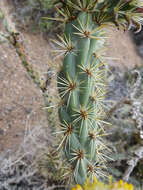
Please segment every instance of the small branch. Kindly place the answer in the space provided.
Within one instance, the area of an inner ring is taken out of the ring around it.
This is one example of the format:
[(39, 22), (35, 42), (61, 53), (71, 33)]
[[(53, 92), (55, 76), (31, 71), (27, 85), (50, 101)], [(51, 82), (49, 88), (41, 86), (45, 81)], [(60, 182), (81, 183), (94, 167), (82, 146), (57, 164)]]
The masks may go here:
[(116, 110), (123, 104), (131, 104), (131, 102), (128, 98), (124, 98), (122, 99), (115, 104), (109, 111), (108, 114), (111, 115), (112, 115), (112, 113)]
[(143, 139), (143, 128), (142, 130), (143, 122), (143, 115), (140, 110), (140, 109), (142, 106), (141, 101), (136, 97), (137, 95), (138, 90), (141, 85), (142, 81), (142, 78), (139, 71), (137, 70), (134, 71), (134, 72), (136, 79), (136, 81), (132, 89), (134, 89), (132, 92), (131, 90), (130, 97), (132, 104), (132, 110), (133, 114), (132, 115), (132, 119), (136, 121), (137, 126), (136, 126), (139, 131), (140, 135), (140, 138)]
[(123, 180), (125, 181), (129, 181), (128, 180), (133, 170), (136, 166), (138, 162), (142, 159), (143, 159), (143, 146), (141, 147), (139, 147), (134, 153), (134, 157), (130, 160), (127, 161), (128, 166), (123, 176)]
[[(143, 115), (140, 111), (141, 106), (141, 101), (137, 98), (137, 94), (142, 82), (142, 78), (139, 71), (137, 70), (135, 70), (134, 73), (136, 81), (135, 82), (131, 90), (130, 96), (130, 100), (132, 105), (132, 119), (135, 121), (137, 129), (139, 130), (140, 134), (140, 138), (143, 139), (143, 128), (142, 130), (143, 122)], [(123, 179), (124, 181), (128, 181), (129, 178), (132, 172), (136, 166), (139, 161), (143, 158), (143, 146), (140, 146), (134, 153), (134, 157), (130, 160), (127, 161), (128, 166), (124, 174)]]

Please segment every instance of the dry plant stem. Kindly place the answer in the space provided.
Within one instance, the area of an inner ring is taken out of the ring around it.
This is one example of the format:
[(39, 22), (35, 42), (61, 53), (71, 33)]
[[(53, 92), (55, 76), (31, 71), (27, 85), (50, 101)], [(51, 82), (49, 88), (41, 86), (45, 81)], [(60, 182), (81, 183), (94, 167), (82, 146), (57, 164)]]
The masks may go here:
[[(142, 105), (140, 100), (138, 100), (137, 95), (138, 90), (141, 85), (142, 79), (139, 71), (137, 70), (135, 70), (134, 73), (136, 76), (136, 80), (134, 84), (132, 89), (133, 89), (130, 94), (130, 99), (132, 106), (132, 110), (133, 114), (132, 115), (132, 119), (135, 121), (137, 129), (138, 129), (140, 134), (140, 138), (143, 139), (143, 127), (142, 129), (143, 123), (143, 114), (141, 114), (140, 109)], [(134, 153), (134, 157), (131, 159), (127, 161), (128, 166), (123, 177), (123, 180), (128, 181), (131, 174), (134, 169), (139, 161), (143, 158), (143, 146), (140, 146)]]
[(142, 105), (141, 106), (141, 101), (136, 97), (137, 95), (138, 90), (141, 85), (142, 79), (139, 71), (137, 70), (135, 70), (134, 73), (135, 74), (137, 75), (137, 78), (135, 83), (132, 89), (134, 90), (132, 91), (131, 92), (130, 97), (132, 104), (132, 110), (133, 114), (132, 116), (133, 120), (135, 120), (137, 125), (137, 129), (138, 129), (140, 134), (140, 138), (143, 139), (143, 115), (140, 110), (140, 109)]
[(143, 146), (141, 147), (139, 147), (134, 153), (134, 157), (131, 159), (127, 161), (128, 166), (124, 174), (123, 179), (124, 181), (128, 181), (131, 174), (134, 169), (139, 161), (142, 159), (143, 159)]
[[(51, 187), (53, 187), (51, 185), (48, 187), (47, 180), (46, 180), (40, 176), (40, 173), (38, 168), (37, 159), (37, 155), (42, 154), (40, 153), (44, 150), (49, 151), (47, 147), (52, 146), (50, 145), (54, 143), (50, 141), (50, 139), (49, 130), (46, 125), (45, 128), (43, 125), (32, 129), (31, 128), (29, 123), (28, 122), (26, 127), (27, 129), (25, 137), (24, 135), (24, 140), (21, 144), (16, 152), (12, 152), (8, 153), (3, 156), (0, 156), (0, 189), (4, 189), (9, 190), (14, 189), (14, 190), (18, 189), (19, 183), (21, 188), (23, 188), (22, 182), (23, 183), (25, 184), (24, 189), (41, 190), (41, 189), (46, 190), (46, 189)], [(10, 184), (14, 184), (13, 186)]]
[(121, 105), (125, 104), (129, 104), (130, 105), (131, 104), (131, 100), (127, 97), (124, 98), (119, 101), (109, 110), (108, 115), (112, 115), (116, 110), (120, 108)]

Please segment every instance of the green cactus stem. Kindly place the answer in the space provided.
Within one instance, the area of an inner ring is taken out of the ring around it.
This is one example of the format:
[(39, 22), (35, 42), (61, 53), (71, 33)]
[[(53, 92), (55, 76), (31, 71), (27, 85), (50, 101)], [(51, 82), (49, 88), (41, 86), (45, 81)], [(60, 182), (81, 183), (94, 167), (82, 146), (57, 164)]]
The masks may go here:
[(61, 124), (60, 133), (63, 137), (58, 147), (63, 147), (67, 161), (70, 163), (73, 169), (73, 178), (77, 184), (83, 185), (88, 176), (92, 180), (94, 176), (99, 177), (102, 173), (99, 166), (104, 162), (104, 155), (102, 152), (106, 147), (101, 138), (104, 132), (103, 127), (105, 122), (102, 120), (104, 112), (102, 108), (104, 96), (105, 95), (106, 83), (105, 69), (104, 62), (105, 60), (101, 53), (105, 46), (106, 37), (105, 32), (107, 26), (114, 26), (120, 29), (126, 30), (132, 27), (136, 28), (136, 32), (140, 31), (143, 20), (142, 13), (137, 12), (139, 7), (143, 7), (143, 3), (139, 0), (68, 0), (62, 1), (57, 1), (56, 9), (63, 17), (56, 20), (64, 21), (65, 25), (63, 38), (59, 36), (59, 41), (54, 40), (57, 45), (61, 47), (61, 49), (56, 51), (63, 55), (64, 55), (63, 66), (58, 76), (58, 84), (59, 94), (62, 100), (63, 104), (59, 109), (59, 116)]

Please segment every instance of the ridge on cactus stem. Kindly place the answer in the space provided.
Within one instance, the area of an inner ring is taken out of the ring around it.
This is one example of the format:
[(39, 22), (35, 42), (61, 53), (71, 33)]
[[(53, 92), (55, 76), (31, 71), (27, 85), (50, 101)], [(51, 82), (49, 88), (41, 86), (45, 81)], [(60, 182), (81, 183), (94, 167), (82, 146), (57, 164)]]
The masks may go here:
[(104, 131), (104, 124), (108, 124), (103, 119), (105, 114), (104, 111), (104, 97), (106, 93), (106, 69), (105, 62), (106, 58), (102, 55), (105, 49), (106, 35), (106, 28), (110, 26), (123, 30), (128, 30), (132, 27), (135, 27), (135, 32), (139, 32), (143, 23), (143, 14), (138, 10), (143, 7), (143, 2), (140, 0), (63, 0), (55, 0), (55, 6), (60, 16), (54, 19), (64, 22), (65, 26), (63, 36), (58, 36), (58, 40), (53, 40), (57, 47), (56, 53), (58, 53), (57, 57), (64, 56), (62, 67), (58, 75), (57, 82), (58, 89), (62, 104), (59, 108), (59, 117), (61, 124), (58, 132), (60, 140), (57, 151), (63, 150), (64, 154), (63, 155), (71, 166), (72, 169), (70, 173), (75, 183), (83, 186), (88, 177), (92, 183), (95, 177), (105, 177), (103, 170), (105, 166), (106, 157), (108, 159), (106, 152), (108, 149), (103, 141), (102, 136), (106, 135)]

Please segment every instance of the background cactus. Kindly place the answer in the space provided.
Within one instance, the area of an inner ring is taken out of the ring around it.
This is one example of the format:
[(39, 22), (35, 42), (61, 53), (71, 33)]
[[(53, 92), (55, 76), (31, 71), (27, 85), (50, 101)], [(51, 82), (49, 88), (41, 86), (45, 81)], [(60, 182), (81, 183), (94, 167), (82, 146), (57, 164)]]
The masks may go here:
[(101, 119), (104, 115), (102, 109), (103, 99), (105, 92), (105, 72), (104, 59), (101, 55), (105, 45), (105, 28), (108, 26), (113, 26), (124, 30), (129, 29), (133, 26), (136, 27), (136, 32), (140, 31), (142, 20), (143, 22), (142, 13), (138, 13), (138, 8), (143, 6), (143, 3), (139, 0), (82, 0), (74, 1), (76, 0), (68, 0), (64, 1), (56, 1), (57, 4), (56, 9), (63, 17), (57, 19), (65, 22), (65, 28), (63, 37), (59, 37), (60, 41), (54, 41), (62, 48), (56, 51), (62, 55), (64, 54), (63, 66), (58, 76), (58, 87), (60, 96), (62, 100), (62, 105), (59, 109), (59, 116), (61, 123), (61, 129), (58, 133), (63, 134), (59, 147), (63, 147), (67, 160), (72, 165), (73, 177), (76, 183), (83, 185), (88, 176), (92, 180), (93, 176), (103, 175), (103, 173), (99, 170), (104, 160), (104, 155), (101, 151), (106, 148), (105, 145), (100, 138), (104, 132), (102, 126), (105, 122)]

